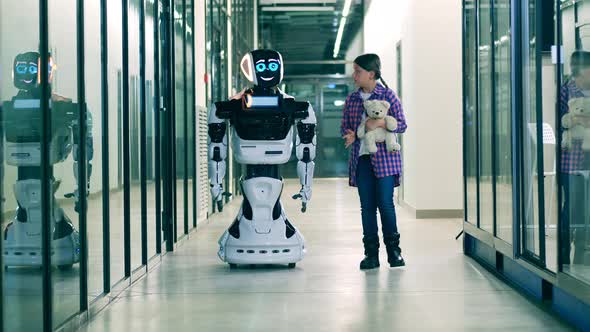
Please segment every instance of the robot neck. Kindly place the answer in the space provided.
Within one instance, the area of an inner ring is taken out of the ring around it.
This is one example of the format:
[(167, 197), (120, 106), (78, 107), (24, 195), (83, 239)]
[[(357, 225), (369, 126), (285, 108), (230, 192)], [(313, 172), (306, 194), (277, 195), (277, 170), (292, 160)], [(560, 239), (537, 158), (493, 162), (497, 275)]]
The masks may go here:
[(32, 89), (30, 90), (19, 90), (18, 95), (17, 93), (16, 98), (21, 99), (40, 99), (41, 97), (41, 89)]
[(252, 90), (255, 95), (275, 95), (277, 94), (277, 90), (276, 87), (266, 87), (254, 86)]

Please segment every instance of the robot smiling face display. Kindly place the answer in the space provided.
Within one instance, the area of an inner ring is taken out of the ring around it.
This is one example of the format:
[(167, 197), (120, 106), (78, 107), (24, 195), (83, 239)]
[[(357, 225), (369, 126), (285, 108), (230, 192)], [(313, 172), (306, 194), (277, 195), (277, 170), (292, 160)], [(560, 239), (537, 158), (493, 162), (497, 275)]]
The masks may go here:
[[(27, 53), (22, 53), (16, 56), (14, 60), (13, 71), (13, 83), (16, 88), (20, 90), (31, 91), (39, 88), (41, 79), (40, 78), (39, 66), (40, 62), (40, 54), (36, 52), (25, 52)], [(51, 83), (53, 68), (51, 57), (49, 57), (48, 72), (49, 70), (49, 82)]]
[(247, 79), (259, 87), (264, 88), (273, 88), (280, 84), (283, 78), (283, 62), (281, 54), (279, 52), (271, 50), (255, 50), (245, 55), (241, 62), (241, 70)]

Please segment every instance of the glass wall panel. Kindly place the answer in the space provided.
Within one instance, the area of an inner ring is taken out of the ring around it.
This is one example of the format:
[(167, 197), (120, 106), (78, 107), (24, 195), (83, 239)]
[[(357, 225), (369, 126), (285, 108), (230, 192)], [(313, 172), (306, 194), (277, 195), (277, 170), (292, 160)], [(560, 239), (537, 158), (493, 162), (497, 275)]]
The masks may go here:
[(183, 0), (175, 0), (174, 3), (174, 50), (175, 54), (174, 59), (175, 82), (174, 83), (175, 102), (176, 158), (176, 168), (175, 172), (176, 178), (176, 223), (177, 239), (181, 238), (185, 233), (185, 224), (188, 220), (185, 214), (186, 198), (185, 176), (186, 144), (186, 132), (188, 127), (186, 113), (186, 102), (184, 93), (185, 89), (185, 65), (183, 55), (184, 50), (183, 43), (185, 39), (183, 35), (183, 24), (184, 20), (183, 11)]
[(522, 226), (522, 237), (524, 253), (536, 259), (538, 264), (555, 272), (557, 265), (557, 255), (556, 230), (557, 220), (556, 199), (557, 195), (556, 176), (556, 139), (554, 129), (556, 125), (556, 83), (555, 70), (550, 51), (553, 44), (554, 9), (552, 4), (530, 0), (523, 7), (523, 42), (527, 45), (523, 49), (523, 95), (522, 128), (523, 192), (523, 206), (524, 210)]
[(157, 111), (155, 103), (155, 81), (157, 78), (155, 70), (154, 52), (157, 45), (154, 45), (154, 31), (157, 27), (154, 21), (154, 5), (147, 2), (146, 6), (145, 29), (145, 38), (146, 82), (145, 86), (146, 90), (146, 163), (147, 191), (147, 211), (148, 257), (153, 257), (156, 253), (156, 234), (159, 230), (156, 227), (156, 218), (157, 214), (156, 203), (156, 162), (158, 162), (155, 157), (156, 151), (156, 113)]
[(141, 249), (141, 186), (140, 169), (141, 151), (140, 144), (141, 140), (140, 131), (140, 115), (141, 111), (140, 98), (141, 89), (139, 71), (140, 71), (139, 50), (139, 4), (141, 0), (129, 0), (129, 19), (128, 23), (129, 43), (129, 116), (130, 170), (131, 193), (130, 198), (130, 202), (131, 210), (130, 214), (131, 232), (131, 270), (133, 271), (142, 265)]
[[(43, 300), (41, 258), (41, 219), (39, 203), (33, 207), (37, 212), (35, 218), (28, 218), (24, 215), (26, 202), (17, 199), (14, 187), (19, 179), (24, 179), (24, 174), (20, 175), (19, 167), (10, 156), (7, 144), (13, 144), (15, 153), (26, 153), (26, 148), (18, 145), (17, 130), (25, 130), (24, 134), (34, 134), (42, 124), (37, 106), (37, 117), (26, 120), (31, 126), (14, 127), (22, 122), (17, 111), (9, 112), (9, 107), (14, 106), (13, 99), (40, 99), (25, 92), (25, 86), (19, 84), (20, 90), (11, 78), (17, 55), (29, 52), (37, 52), (39, 45), (39, 14), (38, 1), (32, 0), (21, 1), (0, 1), (0, 72), (2, 76), (0, 80), (0, 100), (3, 104), (2, 109), (0, 127), (2, 134), (2, 141), (6, 140), (6, 146), (3, 144), (1, 170), (0, 174), (3, 194), (2, 207), (2, 233), (8, 236), (3, 239), (3, 270), (3, 290), (4, 331), (41, 331), (43, 326)], [(17, 81), (29, 80), (28, 73), (37, 71), (37, 55), (28, 60), (24, 54), (18, 61), (18, 69), (22, 74), (22, 80), (17, 77)], [(35, 266), (21, 266), (23, 253), (31, 259)], [(18, 12), (28, 12), (28, 15), (13, 15)], [(26, 231), (33, 231), (34, 236), (26, 236)], [(23, 245), (29, 246), (29, 250), (24, 251)], [(39, 172), (37, 167), (37, 184), (39, 181)], [(40, 137), (35, 135), (38, 143)], [(31, 74), (34, 80), (37, 75)], [(20, 251), (21, 255), (14, 255)], [(34, 108), (30, 112), (35, 113)]]
[(108, 188), (103, 188), (102, 183), (103, 166), (102, 159), (103, 150), (102, 137), (109, 134), (103, 128), (101, 119), (103, 103), (101, 89), (101, 55), (100, 10), (100, 1), (85, 2), (85, 72), (86, 76), (85, 85), (85, 95), (88, 112), (88, 119), (87, 134), (89, 142), (87, 142), (87, 159), (92, 168), (87, 170), (89, 181), (88, 211), (87, 215), (88, 243), (88, 289), (89, 301), (91, 301), (103, 292), (103, 195), (104, 190), (108, 192)]
[(122, 68), (122, 11), (121, 0), (108, 0), (107, 4), (108, 12), (108, 82), (109, 98), (108, 102), (109, 116), (108, 136), (109, 150), (110, 210), (109, 214), (110, 224), (110, 258), (111, 284), (113, 285), (124, 278), (124, 227), (123, 222), (124, 218), (123, 199), (123, 147)]
[[(60, 268), (52, 270), (53, 296), (53, 324), (55, 328), (79, 311), (80, 295), (80, 264), (67, 259), (75, 252), (79, 255), (79, 213), (75, 209), (75, 199), (63, 200), (78, 189), (74, 158), (69, 158), (62, 162), (57, 162), (53, 165), (54, 179), (61, 182), (57, 189), (53, 205), (53, 209), (57, 211), (61, 208), (64, 215), (55, 220), (55, 232), (63, 234), (64, 249), (52, 249), (56, 251), (52, 258), (52, 264)], [(74, 119), (60, 118), (57, 108), (52, 114), (52, 130), (57, 131), (59, 127), (63, 132), (54, 132), (54, 136), (68, 135), (70, 130), (73, 138), (79, 135), (79, 127), (77, 117), (78, 90), (77, 86), (78, 78), (77, 45), (75, 36), (76, 18), (76, 0), (71, 0), (49, 1), (49, 43), (52, 56), (58, 69), (53, 76), (52, 89), (52, 99), (70, 101), (75, 103)], [(57, 138), (52, 135), (52, 140)]]
[[(162, 1), (160, 0), (156, 2), (159, 8), (159, 19), (157, 23), (157, 26), (159, 30), (159, 39), (157, 47), (160, 48), (158, 61), (160, 69), (159, 75), (160, 96), (157, 97), (163, 102), (164, 102), (163, 98), (166, 93), (166, 87), (164, 74), (169, 72), (164, 67), (164, 62), (166, 58), (165, 50), (162, 45), (164, 36), (162, 32), (162, 21), (163, 23), (162, 13), (164, 5)], [(166, 192), (164, 179), (165, 175), (164, 172), (165, 170), (164, 163), (160, 163), (160, 187), (161, 209), (158, 213), (164, 212), (164, 202), (166, 202), (165, 195)], [(164, 113), (157, 110), (160, 115), (159, 117), (160, 121), (155, 125), (159, 127), (160, 143), (159, 155), (163, 157), (165, 148), (161, 143), (165, 141), (163, 136), (165, 123), (164, 118)], [(165, 225), (165, 221), (162, 217), (160, 231), (162, 236), (161, 239), (161, 243), (162, 251), (165, 251), (166, 247), (165, 245), (166, 239), (166, 235), (164, 231)], [(159, 105), (163, 108), (166, 107), (166, 103)], [(172, 165), (168, 165), (169, 168)]]
[(540, 219), (539, 214), (539, 191), (537, 178), (539, 158), (536, 144), (537, 140), (537, 120), (538, 116), (537, 107), (537, 51), (535, 41), (536, 32), (535, 9), (535, 0), (527, 0), (528, 8), (528, 18), (523, 25), (523, 39), (529, 47), (524, 47), (523, 52), (523, 89), (524, 93), (523, 118), (522, 138), (523, 146), (523, 175), (524, 202), (523, 241), (525, 245), (525, 249), (535, 255), (540, 256), (539, 230)]
[(477, 187), (477, 107), (477, 57), (477, 23), (476, 2), (473, 0), (467, 0), (464, 5), (464, 20), (465, 34), (464, 41), (465, 45), (464, 52), (465, 72), (464, 77), (465, 81), (464, 130), (465, 136), (464, 140), (465, 150), (465, 165), (466, 197), (467, 221), (476, 225), (478, 224), (477, 215), (478, 210), (477, 199), (478, 194)]
[[(81, 300), (91, 302), (103, 293), (104, 277), (104, 251), (108, 249), (111, 287), (124, 279), (124, 248), (123, 165), (128, 162), (130, 167), (131, 203), (131, 270), (142, 266), (142, 245), (147, 245), (149, 258), (156, 254), (156, 217), (159, 212), (156, 208), (156, 152), (157, 134), (155, 80), (159, 78), (156, 68), (154, 32), (160, 25), (154, 19), (154, 3), (146, 0), (145, 33), (145, 81), (140, 80), (140, 19), (139, 7), (142, 0), (129, 0), (129, 19), (127, 27), (122, 26), (123, 9), (119, 0), (107, 0), (107, 77), (102, 76), (101, 14), (100, 1), (84, 2), (84, 77), (79, 78), (81, 65), (78, 61), (77, 27), (77, 0), (49, 1), (48, 16), (50, 64), (41, 64), (39, 57), (39, 1), (0, 1), (0, 101), (2, 108), (0, 115), (0, 174), (2, 250), (2, 297), (3, 324), (0, 329), (10, 331), (43, 331), (43, 271), (51, 271), (52, 328), (56, 328), (79, 314)], [(175, 86), (177, 141), (176, 177), (181, 180), (177, 209), (180, 233), (185, 233), (185, 210), (189, 227), (193, 226), (196, 136), (194, 118), (193, 35), (192, 0), (176, 0), (174, 13), (175, 63)], [(39, 80), (40, 71), (49, 71), (51, 82), (51, 130), (49, 145), (51, 158), (43, 161), (51, 166), (52, 176), (49, 181), (53, 196), (48, 207), (40, 201), (42, 161), (37, 156), (41, 146), (42, 120)], [(88, 244), (87, 299), (81, 298), (80, 223), (86, 218)], [(51, 218), (51, 267), (42, 267), (42, 219)], [(141, 157), (146, 159), (145, 169), (147, 181), (147, 211), (141, 211)], [(103, 249), (105, 213), (103, 197), (109, 198), (110, 248)], [(129, 90), (123, 92), (122, 53), (125, 48), (129, 53)], [(220, 52), (218, 68), (224, 65), (226, 35), (219, 33), (217, 48)], [(147, 212), (148, 243), (142, 243), (141, 212)], [(123, 160), (124, 134), (129, 134), (129, 160)], [(129, 114), (123, 114), (123, 93), (129, 93)], [(78, 165), (84, 165), (87, 171), (86, 179), (79, 179)], [(129, 133), (123, 133), (123, 116), (129, 116)], [(121, 45), (125, 28), (129, 34), (129, 45)], [(108, 99), (102, 96), (102, 82), (108, 83)], [(145, 136), (141, 136), (141, 115), (145, 115)], [(109, 187), (103, 187), (103, 172), (108, 172)], [(78, 195), (80, 184), (89, 191), (87, 196)], [(102, 123), (105, 107), (109, 113), (109, 124)], [(225, 31), (226, 21), (220, 18), (219, 31)], [(108, 145), (109, 162), (102, 164)], [(88, 203), (84, 212), (79, 206), (83, 199)], [(141, 107), (140, 97), (145, 92), (145, 108)], [(80, 111), (84, 112), (87, 122), (80, 122)], [(78, 92), (84, 92), (84, 106)], [(227, 73), (221, 77), (227, 82)], [(86, 130), (87, 136), (79, 137)]]
[(195, 168), (195, 155), (196, 151), (195, 140), (196, 118), (195, 109), (195, 82), (193, 74), (194, 70), (193, 55), (193, 35), (195, 27), (193, 22), (192, 7), (193, 5), (191, 0), (186, 0), (186, 34), (184, 39), (186, 46), (186, 73), (187, 77), (186, 82), (187, 118), (187, 142), (188, 146), (187, 153), (187, 174), (188, 182), (187, 193), (188, 225), (189, 229), (193, 228), (196, 222), (195, 215), (195, 193), (196, 189)]
[(511, 98), (511, 47), (510, 0), (497, 0), (494, 5), (493, 22), (494, 26), (495, 82), (495, 119), (496, 129), (495, 136), (496, 162), (495, 166), (496, 182), (496, 236), (512, 244), (513, 233), (512, 224), (513, 220), (512, 177), (512, 161)]
[[(590, 196), (590, 153), (583, 148), (584, 142), (578, 138), (569, 139), (564, 137), (560, 145), (561, 156), (562, 160), (559, 169), (561, 173), (561, 183), (560, 188), (563, 194), (562, 201), (560, 205), (561, 253), (562, 271), (576, 278), (590, 283), (590, 214), (588, 201)], [(563, 136), (568, 136), (568, 131), (574, 128), (567, 128), (573, 118), (575, 99), (579, 97), (587, 97), (590, 87), (590, 40), (587, 35), (590, 19), (590, 4), (586, 2), (567, 2), (562, 5), (561, 12), (562, 24), (560, 28), (564, 50), (564, 68), (561, 79), (560, 107), (558, 113), (561, 118), (561, 125), (560, 130)], [(579, 126), (588, 127), (590, 123), (583, 121), (575, 120)]]
[(493, 80), (492, 69), (492, 62), (491, 17), (490, 0), (480, 0), (479, 7), (479, 59), (478, 63), (479, 77), (479, 83), (478, 87), (479, 99), (478, 121), (479, 137), (479, 214), (480, 228), (491, 233), (493, 232), (494, 212), (492, 146), (492, 139), (493, 135), (492, 128), (492, 103), (493, 99), (492, 92), (492, 84)]

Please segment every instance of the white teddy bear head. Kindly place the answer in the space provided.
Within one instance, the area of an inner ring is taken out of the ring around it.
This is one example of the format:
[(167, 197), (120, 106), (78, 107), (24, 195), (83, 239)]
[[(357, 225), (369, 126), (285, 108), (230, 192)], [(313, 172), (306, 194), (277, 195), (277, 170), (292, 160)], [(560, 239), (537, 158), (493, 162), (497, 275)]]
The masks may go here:
[(572, 114), (580, 116), (590, 116), (590, 102), (588, 98), (573, 98), (568, 101), (568, 105), (569, 111)]
[(366, 100), (364, 103), (364, 107), (367, 113), (368, 117), (375, 119), (381, 119), (386, 117), (389, 109), (391, 105), (386, 101), (382, 100)]

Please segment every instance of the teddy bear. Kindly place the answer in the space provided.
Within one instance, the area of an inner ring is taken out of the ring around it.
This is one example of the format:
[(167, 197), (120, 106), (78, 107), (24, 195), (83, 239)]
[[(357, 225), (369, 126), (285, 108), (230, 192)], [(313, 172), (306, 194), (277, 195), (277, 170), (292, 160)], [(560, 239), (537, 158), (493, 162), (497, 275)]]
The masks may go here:
[(569, 112), (562, 117), (562, 125), (564, 129), (562, 140), (562, 147), (565, 149), (571, 149), (575, 140), (582, 140), (582, 149), (586, 151), (590, 151), (590, 127), (584, 126), (582, 122), (585, 117), (590, 124), (590, 99), (586, 98), (573, 98), (568, 101)]
[[(394, 117), (387, 115), (390, 105), (387, 101), (381, 100), (366, 100), (364, 103), (364, 107), (367, 115), (360, 124), (357, 130), (357, 134), (358, 138), (363, 140), (369, 153), (376, 153), (378, 149), (376, 143), (386, 142), (387, 151), (399, 151), (401, 148), (397, 141), (396, 135), (392, 132), (397, 128), (397, 122)], [(366, 123), (368, 119), (384, 119), (386, 124), (386, 128), (377, 128), (370, 131), (366, 131)]]

